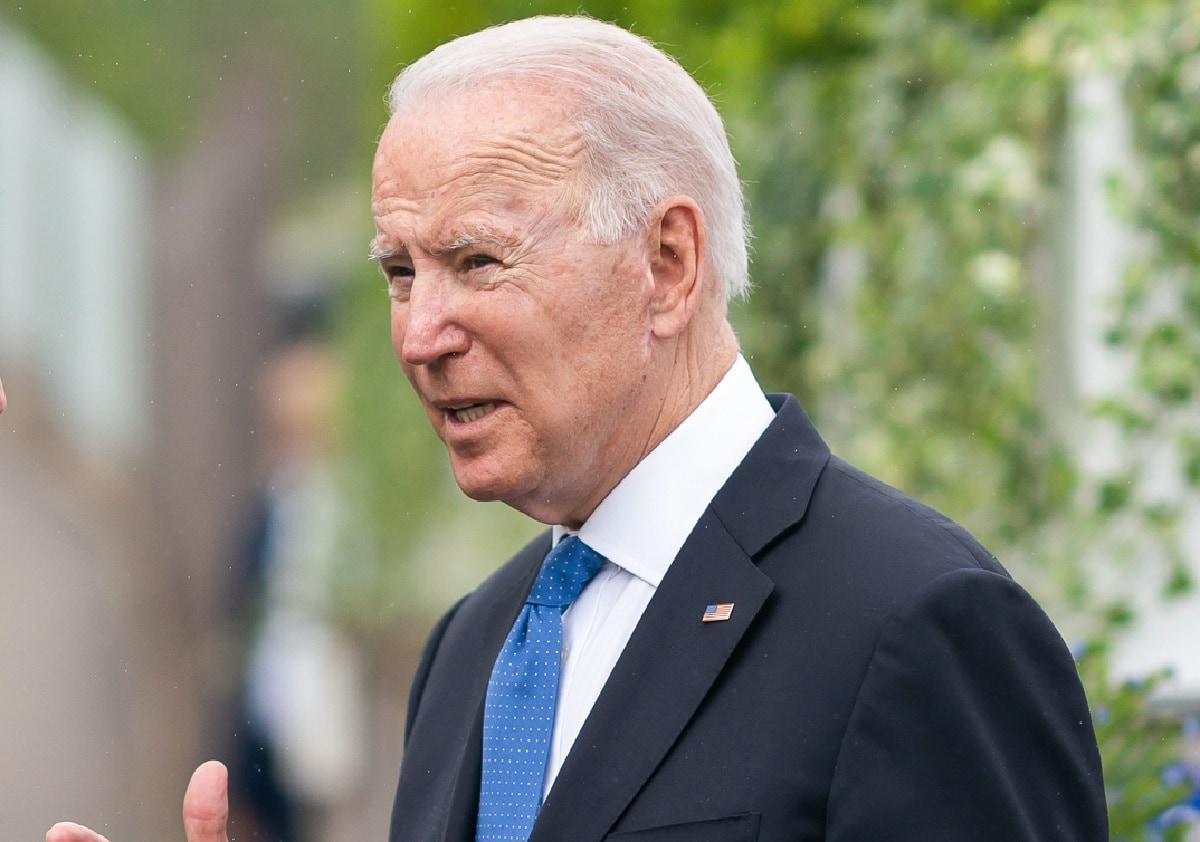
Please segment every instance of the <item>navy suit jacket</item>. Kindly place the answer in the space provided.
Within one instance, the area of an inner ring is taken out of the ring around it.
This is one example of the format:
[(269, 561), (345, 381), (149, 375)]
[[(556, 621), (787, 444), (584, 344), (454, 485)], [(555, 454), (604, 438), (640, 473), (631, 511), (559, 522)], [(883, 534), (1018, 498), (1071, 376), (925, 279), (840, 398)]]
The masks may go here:
[[(1072, 658), (1054, 627), (1036, 603), (966, 531), (941, 515), (833, 457), (793, 397), (775, 397), (776, 418), (711, 503), (668, 570), (578, 736), (539, 815), (529, 842), (802, 842), (1026, 842), (1103, 842), (1108, 839), (1100, 762), (1089, 712)], [(480, 772), (482, 710), (491, 667), (550, 544), (546, 533), (524, 549), (442, 618), (430, 637), (412, 688), (403, 759), (390, 834), (392, 842), (473, 841)], [(734, 603), (729, 621), (701, 623), (703, 609), (713, 603)]]

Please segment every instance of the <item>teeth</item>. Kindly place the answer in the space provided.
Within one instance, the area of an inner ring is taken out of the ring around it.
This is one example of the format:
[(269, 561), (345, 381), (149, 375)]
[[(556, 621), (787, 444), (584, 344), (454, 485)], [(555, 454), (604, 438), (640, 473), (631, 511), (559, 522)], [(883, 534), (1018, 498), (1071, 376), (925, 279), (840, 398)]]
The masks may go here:
[(467, 423), (481, 418), (496, 408), (494, 403), (484, 403), (453, 410), (453, 414), (457, 421), (461, 423)]

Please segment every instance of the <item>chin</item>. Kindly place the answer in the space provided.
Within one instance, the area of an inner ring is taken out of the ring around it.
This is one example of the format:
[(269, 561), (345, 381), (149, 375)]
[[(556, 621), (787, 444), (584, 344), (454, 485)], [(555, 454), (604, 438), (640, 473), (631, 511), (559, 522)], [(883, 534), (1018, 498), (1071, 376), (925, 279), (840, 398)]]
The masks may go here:
[(462, 492), (470, 498), (479, 502), (503, 502), (520, 509), (515, 501), (528, 495), (535, 484), (528, 476), (511, 470), (505, 471), (502, 466), (480, 464), (478, 460), (452, 460), (452, 468), (456, 483)]

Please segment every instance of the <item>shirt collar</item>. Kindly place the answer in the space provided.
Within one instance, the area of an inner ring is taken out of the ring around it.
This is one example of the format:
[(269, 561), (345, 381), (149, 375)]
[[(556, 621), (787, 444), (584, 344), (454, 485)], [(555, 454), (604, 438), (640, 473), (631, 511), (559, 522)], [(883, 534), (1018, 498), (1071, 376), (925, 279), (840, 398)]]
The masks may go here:
[[(622, 480), (598, 506), (578, 532), (583, 541), (617, 565), (656, 587), (709, 503), (774, 418), (774, 412), (745, 360), (739, 353), (732, 367), (699, 406)], [(568, 532), (564, 527), (554, 526), (553, 535), (555, 542)]]

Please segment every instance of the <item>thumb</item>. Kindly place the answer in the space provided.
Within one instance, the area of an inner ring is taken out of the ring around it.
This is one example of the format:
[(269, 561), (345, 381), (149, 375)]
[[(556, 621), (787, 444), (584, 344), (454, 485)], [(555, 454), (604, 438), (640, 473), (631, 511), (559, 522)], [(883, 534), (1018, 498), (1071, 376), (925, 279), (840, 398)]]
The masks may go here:
[(228, 842), (227, 827), (229, 813), (228, 800), (228, 773), (225, 766), (217, 761), (208, 761), (199, 766), (191, 777), (183, 802), (183, 821), (187, 842)]

